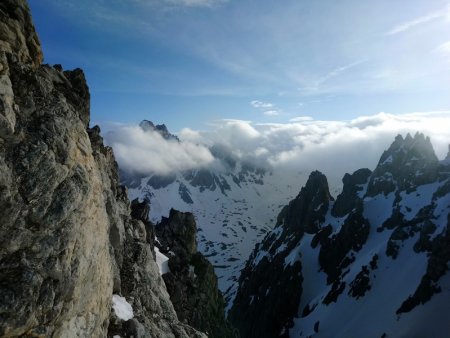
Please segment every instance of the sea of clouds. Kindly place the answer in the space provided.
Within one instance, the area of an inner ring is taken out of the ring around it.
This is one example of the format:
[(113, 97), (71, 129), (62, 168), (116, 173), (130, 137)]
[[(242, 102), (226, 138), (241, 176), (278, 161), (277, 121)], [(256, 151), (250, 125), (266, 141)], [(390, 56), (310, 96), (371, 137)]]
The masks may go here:
[(107, 144), (113, 147), (118, 163), (122, 170), (143, 176), (154, 174), (168, 174), (183, 170), (213, 167), (217, 170), (222, 170), (220, 164), (210, 151), (213, 145), (219, 146), (235, 158), (271, 170), (294, 170), (304, 172), (319, 170), (332, 178), (340, 180), (344, 173), (353, 171), (363, 167), (374, 169), (381, 155), (393, 141), (396, 135), (420, 132), (430, 137), (437, 155), (441, 160), (446, 156), (450, 140), (450, 112), (415, 113), (396, 115), (381, 113), (370, 116), (363, 116), (347, 121), (319, 121), (306, 116), (293, 118), (290, 122), (281, 124), (265, 124), (239, 120), (221, 120), (212, 122), (208, 131), (184, 129), (177, 134), (181, 141), (163, 139), (157, 132), (145, 132), (138, 126), (117, 126), (106, 133), (105, 138)]

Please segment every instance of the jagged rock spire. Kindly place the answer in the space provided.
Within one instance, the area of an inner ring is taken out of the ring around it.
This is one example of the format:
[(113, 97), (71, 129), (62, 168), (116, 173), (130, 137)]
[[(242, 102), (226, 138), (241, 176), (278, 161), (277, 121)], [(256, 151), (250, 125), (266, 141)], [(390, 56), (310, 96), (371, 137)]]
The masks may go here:
[[(292, 228), (292, 232), (303, 231), (310, 233), (315, 233), (318, 229), (319, 225), (316, 220), (323, 218), (328, 206), (329, 201), (333, 199), (329, 192), (327, 177), (318, 171), (313, 171), (310, 175), (306, 184), (301, 190), (299, 194), (279, 216), (279, 222), (282, 222), (290, 228)], [(322, 214), (322, 218), (318, 216)]]
[(346, 173), (343, 178), (343, 188), (342, 193), (338, 196), (334, 205), (332, 209), (332, 214), (337, 217), (343, 217), (355, 208), (358, 198), (358, 192), (362, 190), (362, 185), (367, 182), (372, 172), (369, 169), (365, 168), (364, 169), (360, 169), (351, 174)]
[(155, 131), (159, 133), (164, 139), (169, 140), (174, 140), (180, 142), (179, 138), (175, 135), (171, 134), (168, 130), (165, 124), (157, 125), (155, 125), (152, 121), (146, 120), (144, 120), (140, 122), (139, 126), (145, 131)]
[(413, 138), (409, 133), (404, 138), (399, 134), (389, 148), (383, 153), (377, 166), (371, 178), (368, 189), (368, 195), (372, 196), (381, 193), (387, 194), (399, 188), (406, 188), (433, 181), (435, 180), (437, 173), (438, 159), (435, 153), (429, 137), (425, 137), (423, 133), (416, 133)]

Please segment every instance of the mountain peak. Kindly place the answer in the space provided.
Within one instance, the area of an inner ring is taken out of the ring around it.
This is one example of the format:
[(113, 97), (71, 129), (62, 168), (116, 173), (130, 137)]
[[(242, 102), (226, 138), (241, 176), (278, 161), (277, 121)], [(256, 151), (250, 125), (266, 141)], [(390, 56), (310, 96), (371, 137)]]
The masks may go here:
[(438, 159), (435, 153), (429, 137), (427, 137), (422, 133), (416, 133), (413, 138), (409, 133), (404, 138), (399, 134), (389, 148), (383, 153), (377, 166), (371, 178), (368, 189), (368, 194), (372, 196), (382, 192), (386, 194), (400, 188), (408, 189), (418, 185), (427, 183), (434, 181), (437, 173)]
[(395, 160), (403, 162), (397, 164), (407, 164), (408, 161), (415, 160), (424, 160), (427, 162), (437, 162), (437, 158), (429, 137), (425, 137), (424, 133), (416, 133), (414, 137), (413, 137), (408, 133), (404, 139), (401, 135), (397, 135), (394, 142), (391, 145), (383, 154), (380, 159), (378, 166), (382, 166), (388, 164), (392, 164)]
[(169, 132), (165, 124), (155, 125), (152, 121), (146, 120), (144, 120), (139, 123), (140, 128), (146, 132), (149, 131), (154, 131), (159, 133), (164, 139), (169, 140), (175, 140), (179, 142), (180, 142), (179, 138)]
[(319, 225), (315, 220), (323, 219), (328, 208), (329, 201), (333, 199), (329, 192), (328, 182), (326, 176), (319, 171), (313, 171), (310, 175), (305, 186), (301, 190), (297, 197), (292, 201), (289, 204), (280, 214), (278, 223), (284, 223), (285, 227), (290, 228), (292, 232), (298, 232), (300, 228), (305, 232), (310, 233), (314, 233), (319, 229)]

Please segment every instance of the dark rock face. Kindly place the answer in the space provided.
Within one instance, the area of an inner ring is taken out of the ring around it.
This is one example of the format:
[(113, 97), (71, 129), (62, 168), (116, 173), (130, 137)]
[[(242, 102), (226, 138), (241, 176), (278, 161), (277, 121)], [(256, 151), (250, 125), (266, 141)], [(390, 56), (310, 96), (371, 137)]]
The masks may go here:
[(187, 258), (197, 252), (196, 233), (197, 230), (195, 220), (193, 214), (180, 212), (171, 208), (169, 218), (163, 217), (160, 223), (155, 226), (156, 234), (161, 244), (161, 249), (168, 251), (173, 251), (176, 256)]
[(214, 191), (216, 188), (216, 182), (215, 175), (208, 170), (204, 169), (203, 170), (193, 171), (189, 171), (184, 174), (184, 177), (190, 182), (193, 187), (199, 187), (200, 191), (209, 190)]
[(450, 212), (448, 215), (447, 226), (444, 232), (434, 238), (428, 251), (429, 255), (427, 267), (425, 275), (422, 278), (414, 294), (409, 296), (401, 305), (396, 312), (398, 314), (409, 312), (419, 305), (424, 304), (432, 298), (434, 294), (442, 292), (439, 282), (440, 278), (444, 276), (449, 271), (450, 253)]
[(139, 126), (145, 131), (154, 131), (160, 134), (164, 139), (169, 140), (180, 142), (179, 138), (176, 136), (170, 133), (167, 128), (164, 124), (160, 125), (156, 125), (155, 126), (153, 122), (146, 120), (144, 120), (140, 122)]
[(360, 272), (356, 276), (354, 280), (350, 283), (350, 287), (348, 293), (348, 294), (357, 299), (363, 297), (371, 288), (371, 270), (376, 270), (377, 268), (378, 255), (374, 255), (370, 261), (369, 266), (363, 265)]
[(327, 281), (329, 284), (334, 282), (339, 277), (342, 272), (354, 259), (354, 254), (350, 254), (350, 251), (357, 252), (360, 250), (367, 240), (370, 230), (370, 224), (362, 215), (362, 210), (360, 208), (352, 212), (345, 221), (340, 231), (323, 242), (319, 254), (319, 262), (321, 267), (328, 274)]
[(237, 333), (226, 320), (224, 314), (224, 300), (218, 288), (217, 281), (213, 267), (205, 257), (197, 251), (196, 235), (197, 229), (193, 215), (189, 213), (183, 213), (172, 209), (168, 218), (163, 218), (161, 222), (155, 226), (161, 252), (168, 256), (170, 272), (164, 274), (163, 277), (179, 319), (199, 330), (205, 332), (211, 337), (223, 338), (232, 337), (237, 337)]
[(176, 175), (154, 175), (148, 180), (147, 184), (155, 189), (165, 188), (176, 180)]
[(299, 243), (305, 233), (315, 233), (320, 229), (331, 199), (326, 178), (323, 174), (318, 171), (311, 173), (305, 186), (301, 190), (298, 196), (283, 209), (278, 217), (277, 225), (274, 232), (265, 237), (262, 243), (257, 245), (239, 278), (239, 289), (228, 317), (239, 330), (242, 337), (273, 337), (284, 336), (281, 332), (287, 335), (288, 330), (293, 324), (293, 318), (298, 315), (298, 308), (302, 293), (302, 264), (295, 256), (289, 257), (292, 251)]
[(383, 153), (377, 167), (371, 176), (367, 192), (367, 196), (374, 196), (380, 193), (387, 194), (396, 190), (396, 188), (409, 191), (418, 185), (430, 183), (436, 181), (438, 173), (438, 166), (439, 162), (434, 152), (430, 139), (422, 134), (418, 133), (413, 138), (408, 133), (404, 140), (399, 134), (388, 150)]
[(191, 195), (189, 190), (182, 182), (179, 187), (179, 194), (183, 201), (189, 204), (193, 204), (194, 203), (191, 197)]
[(293, 319), (297, 314), (300, 299), (302, 292), (302, 283), (303, 279), (301, 271), (301, 263), (298, 261), (284, 268), (285, 258), (283, 255), (278, 255), (271, 261), (265, 258), (254, 268), (248, 264), (241, 273), (239, 281), (239, 289), (232, 307), (229, 313), (229, 319), (239, 330), (241, 337), (282, 337), (286, 335), (279, 334), (293, 325)]
[(277, 225), (282, 221), (287, 232), (286, 234), (290, 234), (303, 231), (307, 233), (316, 233), (319, 229), (320, 224), (325, 220), (325, 214), (328, 209), (329, 203), (333, 198), (331, 196), (329, 192), (328, 183), (326, 177), (321, 173), (317, 171), (311, 173), (306, 184), (301, 190), (297, 198), (290, 202), (288, 206), (283, 209), (279, 216)]
[[(89, 92), (82, 70), (64, 71), (58, 66), (41, 65), (42, 56), (26, 2), (5, 0), (0, 3), (0, 287), (0, 336), (73, 337), (104, 337), (108, 334), (119, 334), (125, 337), (205, 337), (192, 328), (179, 322), (153, 256), (151, 228), (147, 227), (145, 207), (134, 203), (131, 212), (125, 189), (119, 185), (117, 165), (111, 148), (105, 147), (98, 127), (88, 129), (89, 117)], [(111, 312), (112, 293), (123, 295), (133, 308), (134, 318), (124, 322)]]
[(343, 180), (343, 189), (341, 194), (337, 197), (336, 201), (333, 206), (332, 211), (333, 216), (338, 217), (343, 217), (354, 209), (358, 200), (358, 193), (363, 190), (363, 185), (367, 183), (370, 176), (372, 172), (368, 169), (360, 169), (351, 174), (345, 174)]
[[(80, 114), (80, 118), (87, 128), (89, 126), (90, 118), (90, 95), (89, 91), (83, 71), (78, 68), (72, 71), (63, 71), (64, 76), (68, 79), (71, 85), (71, 90), (64, 93), (69, 102)], [(65, 88), (64, 86), (61, 88)]]
[(231, 188), (225, 178), (219, 175), (214, 174), (213, 172), (207, 169), (202, 169), (198, 170), (194, 170), (186, 171), (183, 174), (184, 178), (194, 187), (198, 187), (201, 192), (208, 190), (213, 191), (218, 188), (221, 190), (222, 194), (226, 195), (226, 191), (231, 189)]

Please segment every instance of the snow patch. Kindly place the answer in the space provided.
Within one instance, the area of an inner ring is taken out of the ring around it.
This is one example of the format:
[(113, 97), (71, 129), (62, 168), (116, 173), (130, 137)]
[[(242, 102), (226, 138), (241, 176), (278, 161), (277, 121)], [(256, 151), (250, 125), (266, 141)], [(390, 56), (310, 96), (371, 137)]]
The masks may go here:
[(410, 193), (402, 192), (400, 193), (401, 199), (401, 212), (405, 215), (405, 219), (409, 221), (415, 217), (418, 211), (419, 211), (424, 207), (431, 204), (433, 194), (439, 186), (439, 183), (434, 183), (420, 186), (414, 191)]
[(389, 155), (381, 164), (381, 165), (390, 164), (393, 162), (393, 158), (392, 155)]
[(126, 321), (132, 319), (134, 315), (133, 314), (133, 310), (131, 305), (127, 302), (125, 298), (118, 295), (114, 294), (112, 298), (112, 308), (113, 308), (116, 315), (119, 319)]
[(252, 265), (255, 266), (257, 266), (264, 257), (269, 257), (268, 252), (264, 250), (259, 250), (257, 255), (253, 261)]
[(377, 195), (373, 197), (364, 197), (364, 209), (363, 214), (364, 218), (368, 219), (373, 229), (375, 229), (384, 223), (384, 221), (390, 217), (392, 213), (392, 208), (395, 197), (395, 193), (391, 193), (386, 196), (382, 194)]
[(289, 266), (294, 264), (295, 262), (300, 261), (301, 255), (301, 246), (299, 245), (297, 245), (289, 254), (285, 259), (284, 264), (284, 268), (286, 268)]
[(170, 272), (170, 267), (169, 269), (168, 262), (169, 258), (160, 252), (158, 247), (155, 246), (156, 259), (156, 263), (157, 263), (159, 269), (160, 275)]

